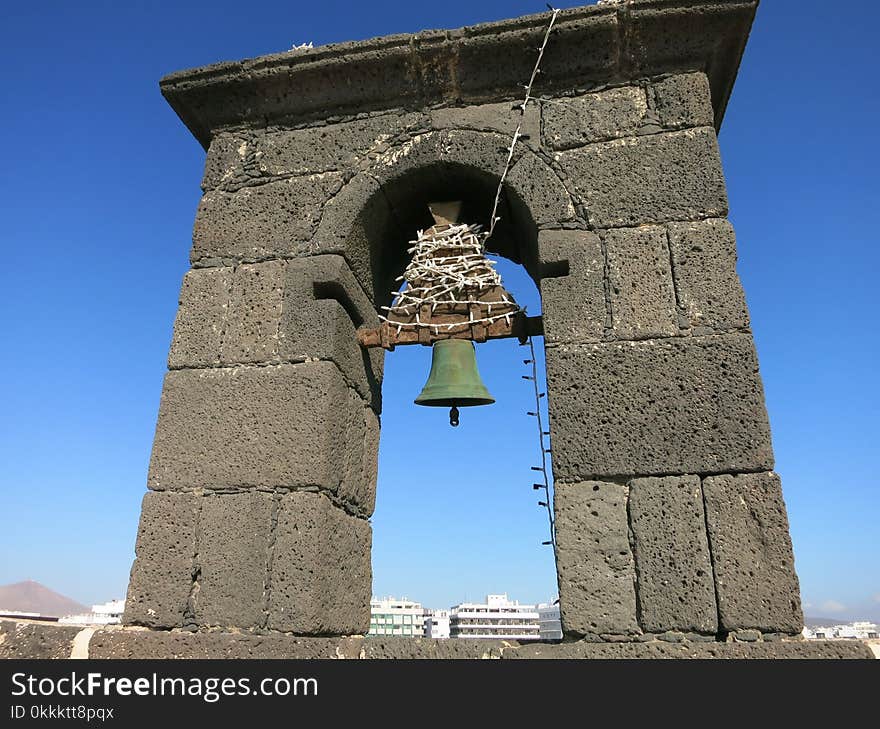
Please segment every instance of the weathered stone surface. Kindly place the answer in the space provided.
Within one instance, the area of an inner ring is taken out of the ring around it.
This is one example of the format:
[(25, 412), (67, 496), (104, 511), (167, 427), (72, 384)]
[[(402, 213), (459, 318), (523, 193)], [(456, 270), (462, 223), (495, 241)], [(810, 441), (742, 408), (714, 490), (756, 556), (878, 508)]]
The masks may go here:
[(339, 123), (323, 124), (297, 129), (274, 129), (251, 132), (223, 132), (215, 136), (208, 151), (203, 182), (203, 189), (235, 189), (246, 185), (261, 184), (271, 178), (355, 169), (362, 161), (383, 151), (391, 140), (409, 131), (417, 131), (427, 125), (427, 116), (416, 112), (405, 114), (384, 114)]
[(227, 313), (220, 359), (224, 363), (249, 363), (271, 361), (277, 357), (284, 286), (285, 261), (276, 260), (262, 263), (239, 265), (235, 270), (229, 307)]
[(184, 623), (189, 597), (193, 587), (194, 559), (198, 549), (197, 528), (201, 499), (191, 494), (147, 492), (143, 500), (140, 521), (135, 550), (136, 558), (132, 566), (123, 619), (124, 623), (160, 628), (181, 627)]
[(591, 225), (600, 228), (630, 226), (644, 223), (726, 216), (727, 198), (716, 137), (712, 128), (702, 128), (615, 140), (556, 154), (556, 158), (586, 208)]
[(554, 345), (546, 348), (549, 408), (554, 447), (554, 475), (558, 481), (573, 482), (603, 475), (659, 475), (671, 473), (711, 473), (772, 468), (773, 459), (768, 422), (753, 340), (747, 333), (718, 336), (577, 345)]
[(363, 650), (363, 637), (300, 637), (276, 633), (259, 635), (220, 632), (200, 633), (157, 631), (112, 630), (99, 630), (92, 636), (89, 647), (89, 657), (93, 659), (325, 659), (358, 658)]
[[(349, 396), (350, 391), (338, 368), (328, 361), (290, 365), (171, 371), (166, 377), (148, 478), (150, 489), (175, 491), (197, 489), (220, 490), (319, 487), (342, 496), (357, 493), (360, 488), (346, 483), (346, 455), (351, 448), (363, 448), (362, 442), (350, 442), (345, 438), (352, 422), (363, 423), (363, 405), (357, 395)], [(353, 505), (365, 509), (365, 504)]]
[[(240, 126), (263, 127), (268, 123), (295, 124), (334, 114), (357, 114), (368, 110), (413, 108), (463, 100), (498, 101), (520, 97), (548, 21), (543, 13), (448, 32), (435, 30), (321, 47), (308, 52), (293, 51), (174, 73), (161, 81), (162, 92), (199, 141), (206, 147), (214, 130)], [(757, 4), (756, 0), (694, 4), (689, 0), (664, 1), (631, 3), (623, 10), (609, 5), (593, 5), (567, 10), (558, 17), (538, 81), (541, 93), (564, 92), (580, 88), (587, 80), (601, 84), (625, 79), (655, 77), (684, 69), (707, 69), (719, 127)]]
[(490, 131), (499, 132), (505, 135), (512, 135), (517, 125), (521, 123), (521, 135), (525, 135), (524, 143), (536, 148), (540, 146), (540, 130), (541, 120), (539, 108), (534, 104), (530, 105), (524, 115), (514, 108), (514, 102), (501, 102), (503, 103), (482, 104), (460, 107), (447, 107), (430, 110), (431, 126), (435, 129), (469, 129), (479, 131)]
[(363, 659), (452, 659), (456, 660), (467, 659), (500, 659), (505, 650), (511, 648), (511, 641), (489, 640), (437, 639), (386, 637), (365, 637), (363, 644)]
[(193, 235), (191, 259), (194, 263), (204, 258), (229, 258), (245, 261), (258, 261), (266, 258), (305, 255), (310, 254), (310, 242), (320, 222), (322, 209), (327, 202), (343, 186), (340, 173), (323, 173), (277, 181), (252, 187), (245, 187), (235, 192), (210, 191), (204, 195), (198, 209)]
[[(727, 642), (687, 642), (671, 643), (662, 641), (601, 643), (583, 641), (566, 643), (480, 641), (346, 637), (305, 637), (274, 633), (178, 632), (111, 627), (95, 631), (88, 645), (90, 659), (380, 659), (384, 658), (527, 659), (685, 658), (722, 659), (766, 658), (779, 659), (872, 659), (871, 650), (862, 641), (807, 641), (791, 639), (749, 643)], [(66, 658), (61, 649), (79, 629), (47, 624), (28, 624), (0, 619), (0, 656), (7, 658)], [(46, 648), (57, 644), (58, 650)], [(19, 624), (25, 628), (17, 633)], [(38, 636), (36, 643), (30, 636)]]
[(265, 592), (268, 576), (269, 549), (273, 536), (272, 532), (273, 520), (277, 510), (277, 497), (263, 492), (243, 493), (205, 496), (202, 501), (199, 526), (199, 548), (196, 562), (198, 577), (192, 600), (194, 618), (197, 625), (245, 628), (261, 628), (265, 622)]
[(249, 156), (249, 142), (252, 134), (240, 132), (220, 132), (212, 135), (206, 156), (204, 169), (201, 185), (202, 190), (206, 191), (228, 186), (239, 187), (246, 179), (244, 174)]
[[(366, 352), (357, 344), (355, 327), (378, 325), (376, 313), (342, 256), (325, 255), (287, 261), (279, 260), (240, 265), (234, 268), (196, 269), (188, 274), (201, 290), (206, 280), (211, 285), (211, 295), (189, 296), (181, 302), (171, 358), (172, 368), (261, 363), (301, 362), (312, 359), (328, 360), (337, 363), (349, 383), (379, 411), (384, 350), (374, 348)], [(214, 283), (221, 273), (225, 289)]]
[(375, 505), (377, 482), (379, 441), (380, 431), (379, 420), (374, 410), (361, 403), (357, 395), (350, 391), (348, 404), (352, 414), (347, 423), (348, 427), (345, 436), (345, 440), (349, 447), (345, 452), (344, 469), (344, 477), (338, 493), (339, 497), (351, 505), (352, 510), (365, 517), (372, 515)]
[(692, 328), (707, 327), (717, 331), (745, 328), (750, 325), (742, 286), (736, 271), (736, 242), (732, 225), (726, 219), (709, 219), (697, 222), (668, 224), (669, 235), (677, 300), (683, 314)]
[(570, 99), (564, 98), (545, 101), (542, 105), (543, 143), (552, 149), (565, 150), (604, 140), (635, 135), (648, 109), (644, 89), (637, 85), (605, 90)]
[(359, 161), (382, 151), (390, 140), (408, 130), (417, 130), (427, 122), (424, 115), (417, 113), (380, 115), (343, 123), (323, 125), (309, 128), (268, 133), (257, 139), (256, 154), (261, 171), (270, 176), (311, 173), (354, 168)]
[(634, 634), (639, 632), (636, 616), (635, 574), (628, 535), (626, 489), (622, 484), (597, 481), (578, 483), (561, 483), (557, 476), (554, 501), (556, 523), (557, 563), (562, 624), (565, 635), (584, 635), (590, 633)]
[[(420, 134), (393, 147), (377, 158), (369, 170), (383, 186), (397, 179), (428, 168), (436, 175), (444, 175), (449, 171), (444, 169), (443, 165), (456, 165), (473, 168), (495, 177), (499, 175), (507, 160), (511, 138), (505, 133), (468, 130), (464, 129), (443, 129)], [(408, 212), (394, 204), (398, 198), (394, 190), (387, 190), (391, 203), (402, 215)], [(534, 154), (525, 148), (518, 148), (517, 153), (521, 155)]]
[[(213, 632), (197, 633), (137, 628), (110, 627), (96, 630), (88, 644), (88, 657), (92, 659), (276, 659), (380, 659), (384, 658), (527, 659), (688, 658), (854, 659), (871, 660), (874, 655), (863, 641), (832, 640), (807, 641), (790, 638), (755, 642), (709, 642), (685, 641), (673, 643), (664, 641), (600, 643), (585, 641), (566, 643), (518, 643), (514, 641), (481, 641), (386, 638), (297, 636), (278, 633), (257, 634)], [(70, 641), (81, 629), (0, 619), (0, 658), (67, 658), (70, 653)]]
[(526, 644), (504, 652), (503, 658), (534, 659), (793, 659), (866, 659), (871, 657), (868, 648), (862, 642), (830, 641), (791, 641), (783, 641), (750, 643), (684, 642), (673, 643), (664, 641), (611, 643), (580, 642), (557, 644)]
[(377, 411), (381, 410), (381, 385), (385, 350), (378, 348), (363, 350), (357, 342), (355, 329), (361, 326), (376, 326), (379, 322), (376, 311), (358, 283), (343, 257), (327, 255), (289, 261), (287, 265), (281, 321), (279, 325), (279, 356), (285, 360), (299, 361), (307, 358), (328, 359), (337, 363), (346, 378)]
[(540, 261), (543, 269), (551, 275), (567, 264), (568, 275), (557, 277), (543, 277), (540, 282), (545, 342), (574, 341), (597, 341), (601, 339), (605, 328), (607, 313), (605, 298), (604, 271), (605, 265), (601, 242), (598, 236), (591, 232), (579, 230), (541, 230), (538, 237)]
[(645, 632), (679, 631), (716, 632), (718, 625), (713, 577), (708, 545), (700, 479), (696, 476), (634, 478), (629, 484), (629, 510), (636, 570), (640, 625)]
[(755, 642), (761, 640), (763, 635), (760, 630), (740, 630), (738, 631), (732, 631), (728, 637), (734, 641), (741, 642)]
[(509, 190), (516, 194), (525, 204), (537, 226), (557, 226), (563, 222), (575, 219), (575, 209), (568, 191), (559, 176), (542, 160), (536, 155), (527, 152), (511, 168), (505, 182)]
[(233, 270), (230, 266), (191, 270), (184, 276), (174, 328), (168, 363), (170, 368), (193, 366), (209, 366), (218, 364), (226, 314), (232, 289)]
[(66, 659), (70, 657), (73, 640), (82, 627), (64, 627), (53, 624), (0, 619), (0, 659)]
[(372, 576), (370, 559), (371, 529), (367, 521), (350, 516), (332, 504), (325, 495), (313, 493), (295, 492), (284, 496), (281, 500), (273, 552), (268, 608), (268, 628), (300, 634), (333, 634), (342, 635), (365, 634), (369, 627), (369, 606)]
[(608, 264), (609, 294), (614, 338), (625, 339), (643, 339), (676, 335), (678, 331), (675, 298), (666, 229), (661, 226), (643, 226), (638, 228), (608, 230), (603, 234), (607, 250)]
[(657, 111), (664, 127), (677, 129), (687, 127), (712, 126), (714, 122), (714, 115), (712, 107), (708, 80), (704, 73), (695, 73), (674, 75), (652, 84)]
[(389, 203), (379, 183), (372, 174), (360, 173), (353, 178), (325, 205), (313, 243), (314, 253), (338, 254), (344, 256), (358, 282), (371, 300), (378, 300), (386, 290), (390, 290), (395, 268), (384, 263), (378, 255), (390, 239), (407, 240), (407, 235), (400, 230)]
[(721, 629), (726, 631), (757, 629), (766, 632), (800, 633), (803, 626), (799, 587), (795, 570), (787, 516), (778, 475), (774, 473), (711, 476), (703, 480), (703, 488), (710, 545), (715, 574)]
[[(426, 210), (412, 210), (413, 206), (426, 206), (433, 196), (465, 196), (473, 205), (476, 219), (469, 222), (489, 222), (478, 218), (489, 215), (497, 188), (498, 178), (507, 163), (511, 139), (509, 135), (492, 132), (450, 129), (418, 135), (380, 156), (368, 172), (382, 185), (382, 190), (407, 234), (406, 241), (411, 239), (419, 221), (424, 222)], [(508, 199), (527, 210), (536, 225), (558, 225), (575, 217), (575, 210), (568, 189), (554, 170), (527, 146), (518, 145), (506, 181), (505, 192), (499, 212), (503, 226), (510, 215), (505, 209)], [(389, 246), (387, 240), (381, 243), (388, 256)], [(421, 190), (423, 195), (414, 194), (414, 190)]]
[[(481, 25), (468, 27), (457, 35), (450, 60), (443, 69), (443, 75), (454, 74), (454, 93), (465, 99), (493, 100), (512, 96), (522, 98), (522, 85), (532, 72), (536, 49), (542, 42), (546, 28), (546, 16), (534, 15), (545, 22), (535, 24), (519, 22), (508, 25)], [(585, 79), (606, 78), (619, 60), (619, 42), (621, 37), (614, 11), (599, 7), (582, 14), (571, 13), (558, 19), (552, 43), (553, 52), (548, 51), (542, 62), (542, 76), (537, 80), (543, 90), (551, 86), (568, 86), (579, 83)], [(564, 35), (559, 32), (563, 27), (568, 31)], [(519, 82), (510, 82), (517, 77)]]

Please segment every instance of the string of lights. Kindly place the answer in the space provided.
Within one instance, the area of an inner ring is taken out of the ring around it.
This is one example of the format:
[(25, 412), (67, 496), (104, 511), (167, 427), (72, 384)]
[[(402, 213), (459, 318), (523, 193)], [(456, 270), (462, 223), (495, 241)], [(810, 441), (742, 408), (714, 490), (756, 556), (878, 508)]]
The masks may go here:
[(538, 49), (538, 56), (529, 81), (524, 87), (526, 91), (524, 100), (521, 104), (517, 104), (514, 108), (519, 110), (521, 119), (515, 129), (505, 165), (497, 188), (490, 220), (490, 227), (483, 240), (484, 241), (492, 236), (496, 225), (500, 218), (496, 215), (504, 183), (510, 169), (516, 145), (522, 136), (522, 120), (529, 102), (535, 99), (531, 94), (535, 79), (540, 72), (540, 66), (552, 29), (560, 10), (547, 5), (552, 14), (541, 45)]
[(555, 553), (556, 547), (555, 524), (548, 466), (548, 455), (552, 453), (550, 448), (546, 446), (545, 438), (549, 438), (550, 432), (544, 426), (541, 411), (541, 400), (546, 397), (546, 393), (540, 391), (534, 345), (532, 337), (528, 337), (527, 343), (530, 350), (530, 358), (522, 360), (525, 365), (530, 365), (531, 374), (522, 376), (523, 380), (528, 380), (533, 383), (535, 395), (535, 409), (526, 415), (535, 417), (538, 431), (541, 456), (541, 466), (531, 466), (532, 471), (540, 472), (543, 477), (542, 483), (533, 483), (532, 488), (536, 491), (543, 491), (544, 499), (538, 501), (538, 507), (546, 508), (548, 517), (550, 539), (541, 544), (552, 546)]
[[(503, 319), (510, 324), (510, 317), (522, 310), (504, 293), (500, 276), (494, 268), (495, 262), (487, 258), (482, 250), (481, 225), (460, 225), (436, 226), (429, 234), (419, 230), (414, 246), (409, 249), (413, 256), (404, 273), (396, 281), (407, 281), (406, 287), (398, 292), (392, 292), (395, 298), (391, 306), (381, 307), (395, 318), (380, 315), (380, 319), (397, 327), (398, 333), (404, 328), (428, 327), (438, 334), (441, 330), (449, 332), (479, 324), (485, 325)], [(429, 304), (432, 316), (439, 309), (444, 313), (454, 313), (466, 306), (467, 319), (455, 322), (439, 323), (421, 320), (421, 308)], [(474, 316), (474, 308), (487, 311), (485, 316)], [(499, 293), (495, 300), (485, 298), (494, 290)], [(413, 321), (400, 321), (397, 317), (408, 319), (414, 317)], [(454, 255), (437, 255), (456, 251)], [(493, 315), (492, 308), (501, 309)]]
[[(526, 380), (530, 380), (533, 384), (535, 396), (535, 409), (526, 413), (536, 419), (541, 457), (541, 466), (531, 466), (533, 471), (540, 472), (543, 478), (541, 483), (533, 483), (533, 491), (543, 491), (544, 499), (538, 501), (538, 506), (546, 509), (548, 518), (549, 532), (550, 539), (541, 543), (552, 547), (555, 555), (556, 546), (555, 523), (548, 468), (548, 456), (552, 450), (546, 446), (545, 438), (549, 438), (550, 432), (544, 428), (541, 412), (541, 400), (546, 397), (546, 392), (540, 392), (533, 338), (529, 336), (527, 342), (530, 352), (530, 357), (522, 362), (531, 367), (531, 374), (521, 376)], [(521, 115), (524, 115), (528, 104), (532, 99), (531, 92), (535, 79), (540, 71), (540, 66), (553, 26), (560, 10), (547, 5), (552, 14), (542, 43), (538, 51), (538, 57), (529, 82), (526, 87), (526, 95), (522, 104), (518, 107)], [(491, 236), (498, 218), (496, 214), (502, 189), (503, 182), (506, 177), (516, 144), (521, 136), (521, 121), (515, 130), (508, 156), (508, 160), (496, 195), (488, 237)]]

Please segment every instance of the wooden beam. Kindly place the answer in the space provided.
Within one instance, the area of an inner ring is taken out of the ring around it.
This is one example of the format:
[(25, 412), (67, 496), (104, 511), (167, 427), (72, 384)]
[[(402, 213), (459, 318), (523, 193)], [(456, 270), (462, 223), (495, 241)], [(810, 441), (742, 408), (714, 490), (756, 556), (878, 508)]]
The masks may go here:
[[(437, 332), (428, 327), (403, 326), (399, 332), (396, 324), (385, 322), (374, 328), (362, 328), (357, 330), (357, 337), (361, 346), (365, 348), (382, 347), (388, 350), (393, 350), (395, 346), (413, 344), (431, 345), (436, 341), (447, 339), (467, 339), (480, 342), (489, 339), (516, 337), (524, 342), (529, 336), (540, 336), (544, 333), (542, 316), (531, 317), (520, 313), (511, 315), (509, 323), (502, 318), (488, 324), (470, 326), (458, 316), (442, 317), (434, 317), (431, 321), (442, 328)], [(452, 323), (457, 326), (452, 330), (444, 331), (442, 325)]]

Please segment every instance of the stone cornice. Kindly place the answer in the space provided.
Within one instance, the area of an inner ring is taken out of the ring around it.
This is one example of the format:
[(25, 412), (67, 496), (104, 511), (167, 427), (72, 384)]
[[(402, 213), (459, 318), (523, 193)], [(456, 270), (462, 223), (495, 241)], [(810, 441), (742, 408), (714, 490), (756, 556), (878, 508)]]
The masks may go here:
[[(534, 64), (535, 52), (546, 29), (548, 12), (453, 30), (428, 31), (322, 46), (306, 51), (294, 51), (235, 62), (225, 62), (170, 74), (159, 82), (163, 95), (205, 149), (216, 130), (228, 127), (282, 123), (296, 124), (329, 117), (400, 108), (416, 109), (441, 104), (474, 103), (518, 98)], [(620, 4), (593, 5), (560, 11), (535, 90), (537, 94), (555, 94), (683, 70), (704, 70), (709, 77), (717, 129), (720, 125), (759, 0), (631, 0)]]

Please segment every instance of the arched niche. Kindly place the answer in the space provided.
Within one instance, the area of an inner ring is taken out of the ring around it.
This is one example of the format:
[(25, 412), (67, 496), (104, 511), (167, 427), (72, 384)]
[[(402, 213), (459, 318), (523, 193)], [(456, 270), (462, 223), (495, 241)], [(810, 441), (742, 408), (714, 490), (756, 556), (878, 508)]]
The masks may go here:
[[(502, 134), (464, 130), (426, 132), (384, 152), (367, 168), (354, 175), (327, 206), (315, 238), (319, 251), (340, 252), (348, 261), (358, 279), (377, 307), (389, 304), (395, 278), (401, 274), (407, 262), (407, 246), (419, 230), (433, 225), (427, 203), (437, 200), (462, 200), (461, 221), (488, 226), (499, 181), (507, 160), (510, 139)], [(523, 265), (537, 285), (539, 280), (538, 228), (559, 223), (575, 213), (570, 194), (546, 160), (521, 143), (515, 153), (500, 196), (497, 215), (500, 219), (486, 249)]]

